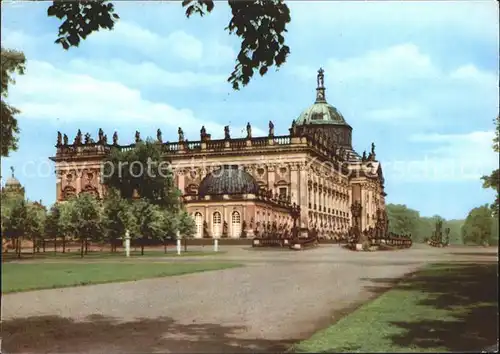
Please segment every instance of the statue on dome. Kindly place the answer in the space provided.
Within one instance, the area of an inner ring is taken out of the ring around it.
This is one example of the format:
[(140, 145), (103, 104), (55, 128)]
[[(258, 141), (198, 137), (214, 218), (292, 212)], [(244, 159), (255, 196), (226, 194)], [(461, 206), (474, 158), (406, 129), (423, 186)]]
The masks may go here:
[(230, 138), (230, 132), (229, 125), (228, 125), (224, 127), (224, 135), (225, 135), (224, 139), (229, 140)]
[(58, 131), (57, 134), (57, 146), (60, 146), (62, 142), (62, 135), (60, 131)]
[(113, 145), (117, 145), (118, 143), (118, 135), (116, 131), (115, 131), (112, 138), (113, 140)]
[(139, 143), (141, 140), (140, 136), (140, 132), (138, 131), (136, 131), (135, 134), (135, 143)]
[(105, 134), (102, 139), (102, 144), (107, 145), (107, 135)]
[(374, 159), (375, 159), (375, 145), (372, 141), (371, 146), (371, 153)]
[(269, 121), (269, 137), (274, 137), (274, 125), (272, 121)]
[(318, 88), (323, 88), (324, 86), (324, 70), (321, 68), (318, 70), (317, 81)]
[(185, 141), (184, 140), (184, 133), (181, 127), (178, 128), (178, 132), (179, 142)]
[(247, 133), (247, 137), (245, 138), (250, 139), (252, 138), (252, 129), (250, 123), (251, 122), (248, 122), (246, 128)]
[(162, 133), (160, 129), (158, 127), (157, 132), (157, 141), (160, 143), (162, 143)]
[(363, 151), (362, 158), (362, 160), (363, 162), (367, 160), (366, 151)]
[(63, 136), (63, 143), (64, 145), (68, 145), (68, 137), (65, 133)]

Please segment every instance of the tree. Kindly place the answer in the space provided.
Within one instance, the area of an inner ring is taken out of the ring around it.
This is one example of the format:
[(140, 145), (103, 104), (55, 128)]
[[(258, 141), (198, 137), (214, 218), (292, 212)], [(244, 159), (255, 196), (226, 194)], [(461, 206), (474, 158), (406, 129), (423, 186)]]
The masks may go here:
[(164, 251), (166, 254), (167, 248), (167, 241), (176, 237), (177, 230), (179, 230), (179, 219), (176, 214), (169, 210), (165, 210), (164, 212), (163, 219), (163, 228), (164, 232), (162, 236), (164, 247)]
[[(256, 70), (263, 76), (273, 64), (278, 68), (285, 62), (290, 49), (285, 43), (284, 35), (287, 31), (286, 26), (291, 20), (289, 7), (281, 0), (253, 0), (249, 1), (233, 0), (227, 0), (232, 12), (232, 17), (225, 30), (241, 38), (241, 47), (236, 59), (236, 65), (228, 80), (232, 85), (233, 89), (237, 90), (242, 86), (247, 85)], [(115, 12), (114, 5), (107, 1), (100, 0), (96, 1), (74, 2), (54, 1), (48, 9), (48, 15), (63, 20), (59, 27), (58, 38), (54, 41), (67, 50), (71, 47), (76, 47), (91, 34), (102, 29), (112, 30), (119, 17)], [(211, 12), (214, 7), (214, 0), (182, 0), (182, 6), (186, 8), (186, 15), (189, 19), (194, 13), (203, 16)]]
[(9, 207), (4, 211), (4, 205), (2, 205), (2, 231), (6, 238), (11, 240), (13, 242), (18, 258), (22, 257), (21, 256), (21, 238), (25, 233), (26, 227), (26, 223), (27, 211), (26, 204), (24, 200), (19, 198), (14, 198), (9, 201)]
[(187, 251), (187, 241), (188, 239), (193, 237), (196, 231), (196, 227), (194, 219), (184, 210), (178, 214), (179, 233), (184, 242), (184, 246), (186, 253)]
[(132, 206), (135, 217), (131, 226), (134, 235), (141, 240), (141, 255), (144, 255), (144, 247), (148, 240), (162, 239), (164, 232), (163, 228), (164, 224), (164, 214), (159, 205), (151, 203), (148, 199), (143, 198), (143, 199), (132, 202)]
[(116, 244), (119, 239), (125, 235), (127, 228), (128, 230), (133, 219), (131, 207), (129, 202), (122, 198), (121, 199), (120, 192), (113, 188), (108, 190), (103, 201), (103, 218), (102, 222), (103, 230), (103, 234), (110, 243), (112, 252), (116, 252)]
[(94, 196), (88, 193), (80, 193), (78, 197), (71, 199), (71, 206), (70, 219), (74, 229), (74, 233), (81, 243), (81, 258), (84, 254), (84, 250), (86, 251), (87, 242), (89, 238), (93, 240), (99, 240), (102, 234), (101, 219), (100, 215), (101, 211), (98, 201)]
[(38, 240), (43, 237), (44, 233), (46, 216), (47, 216), (46, 209), (42, 206), (37, 203), (28, 203), (26, 213), (26, 220), (25, 235), (32, 239), (33, 245), (33, 254), (35, 254)]
[(162, 149), (161, 145), (149, 139), (145, 142), (138, 142), (133, 149), (126, 151), (121, 150), (114, 147), (104, 162), (104, 171), (103, 175), (104, 183), (108, 188), (117, 190), (122, 198), (129, 200), (133, 199), (136, 194), (142, 198), (147, 200), (151, 203), (167, 208), (174, 209), (178, 207), (180, 193), (174, 186), (173, 174), (168, 163), (162, 159)]
[(19, 128), (15, 115), (21, 112), (19, 110), (9, 105), (5, 100), (8, 96), (8, 92), (9, 84), (16, 84), (12, 74), (16, 73), (20, 75), (24, 74), (26, 58), (22, 52), (0, 48), (1, 58), (1, 156), (5, 157), (9, 156), (9, 151), (16, 151), (18, 147), (18, 140)]
[(463, 240), (465, 244), (470, 243), (480, 245), (487, 245), (491, 244), (492, 236), (492, 222), (495, 220), (492, 216), (492, 212), (488, 205), (483, 205), (483, 206), (472, 209), (469, 213), (462, 228)]
[(54, 240), (54, 248), (57, 252), (57, 235), (61, 234), (60, 229), (60, 221), (61, 213), (60, 208), (61, 204), (54, 204), (49, 211), (45, 220), (45, 235), (49, 237), (53, 236)]
[[(500, 199), (499, 195), (500, 191), (500, 170), (496, 169), (488, 176), (484, 176), (480, 178), (483, 180), (483, 188), (493, 188), (496, 192), (496, 198), (494, 202), (490, 206), (495, 216), (500, 214)], [(496, 129), (495, 134), (493, 141), (493, 149), (496, 153), (500, 153), (500, 145), (499, 141), (500, 127), (500, 117), (498, 115), (494, 121)]]
[(418, 227), (420, 220), (420, 216), (418, 211), (409, 208), (405, 205), (388, 204), (386, 207), (389, 221), (389, 227), (390, 231), (399, 234), (411, 234), (414, 242), (422, 242), (423, 238), (418, 240), (415, 238), (420, 237), (420, 235), (417, 235)]

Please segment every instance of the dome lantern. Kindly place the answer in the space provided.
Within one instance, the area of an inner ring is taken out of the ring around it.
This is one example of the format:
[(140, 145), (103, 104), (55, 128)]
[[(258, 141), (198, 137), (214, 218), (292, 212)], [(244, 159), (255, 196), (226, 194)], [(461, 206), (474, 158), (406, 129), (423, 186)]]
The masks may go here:
[(297, 125), (323, 124), (332, 125), (348, 125), (340, 112), (326, 101), (326, 95), (325, 93), (326, 89), (324, 85), (324, 71), (321, 67), (318, 71), (317, 78), (316, 99), (314, 104), (303, 111), (296, 121)]

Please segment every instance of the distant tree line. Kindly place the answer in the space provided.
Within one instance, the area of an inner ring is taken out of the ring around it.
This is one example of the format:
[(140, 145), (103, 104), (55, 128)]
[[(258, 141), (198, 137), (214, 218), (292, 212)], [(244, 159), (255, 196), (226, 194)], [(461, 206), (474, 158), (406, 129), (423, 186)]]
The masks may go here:
[(432, 236), (438, 220), (443, 220), (443, 228), (450, 228), (449, 243), (457, 245), (472, 244), (479, 245), (497, 245), (499, 236), (498, 220), (498, 216), (493, 214), (491, 208), (487, 205), (482, 206), (472, 209), (464, 220), (457, 219), (447, 220), (439, 215), (435, 215), (431, 217), (421, 217), (419, 211), (409, 208), (405, 205), (395, 204), (387, 204), (387, 210), (389, 221), (389, 231), (401, 234), (411, 234), (413, 241), (419, 243), (427, 242)]

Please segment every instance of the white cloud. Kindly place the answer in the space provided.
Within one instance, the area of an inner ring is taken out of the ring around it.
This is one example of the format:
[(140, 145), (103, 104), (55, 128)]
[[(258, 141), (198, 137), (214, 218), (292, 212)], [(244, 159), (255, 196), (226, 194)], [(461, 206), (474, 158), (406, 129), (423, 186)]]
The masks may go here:
[(143, 62), (139, 64), (131, 64), (120, 59), (116, 59), (96, 61), (79, 59), (76, 59), (69, 62), (68, 68), (71, 72), (91, 75), (103, 79), (114, 79), (119, 78), (124, 83), (134, 85), (141, 85), (151, 87), (155, 86), (164, 87), (182, 88), (193, 87), (207, 87), (212, 89), (216, 89), (221, 86), (227, 87), (226, 75), (203, 73), (205, 72), (179, 71), (175, 72), (164, 70), (157, 65), (151, 62)]
[[(391, 85), (405, 83), (417, 79), (427, 79), (439, 76), (441, 74), (438, 69), (434, 67), (429, 56), (422, 53), (418, 47), (411, 43), (406, 43), (379, 50), (370, 51), (361, 56), (352, 57), (342, 60), (332, 58), (328, 60), (324, 68), (326, 73), (325, 77), (326, 81), (333, 80), (336, 82), (357, 82), (363, 80), (380, 85)], [(291, 67), (294, 74), (304, 79), (309, 80), (317, 74), (315, 68), (304, 66)]]
[(112, 45), (131, 48), (151, 59), (158, 59), (164, 57), (168, 57), (173, 55), (181, 59), (202, 66), (209, 66), (214, 67), (221, 66), (235, 59), (235, 53), (231, 47), (213, 40), (206, 40), (204, 43), (197, 38), (183, 31), (179, 30), (172, 32), (165, 36), (159, 34), (151, 31), (131, 22), (119, 21), (112, 31), (106, 31), (96, 34), (88, 39), (89, 42), (105, 46)]
[[(447, 182), (473, 180), (478, 181), (481, 176), (489, 174), (494, 169), (498, 167), (499, 155), (493, 152), (492, 143), (494, 132), (490, 131), (476, 131), (471, 133), (461, 134), (439, 134), (435, 133), (426, 135), (418, 134), (412, 135), (409, 140), (415, 143), (428, 143), (428, 148), (419, 150), (421, 155), (412, 160), (396, 161), (389, 161), (384, 163), (384, 172), (391, 180), (409, 182), (448, 181)], [(426, 153), (423, 157), (421, 152)]]

